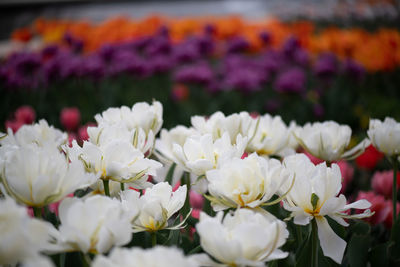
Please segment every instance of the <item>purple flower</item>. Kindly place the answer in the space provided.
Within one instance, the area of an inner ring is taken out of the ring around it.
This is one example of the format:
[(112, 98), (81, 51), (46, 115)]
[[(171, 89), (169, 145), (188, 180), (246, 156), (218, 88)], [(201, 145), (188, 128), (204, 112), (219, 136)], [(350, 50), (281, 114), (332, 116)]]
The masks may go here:
[(271, 43), (272, 37), (270, 33), (265, 31), (261, 31), (263, 32), (260, 32), (259, 37), (261, 40), (265, 45), (269, 45)]
[(314, 73), (320, 78), (329, 80), (331, 78), (337, 73), (337, 60), (335, 55), (330, 53), (326, 53), (321, 55), (320, 55), (315, 64), (313, 68), (314, 69)]
[(214, 24), (208, 24), (204, 26), (204, 32), (206, 35), (210, 35), (211, 36), (215, 34), (216, 32), (216, 28)]
[(82, 77), (83, 73), (82, 68), (83, 64), (83, 60), (81, 57), (77, 56), (72, 56), (72, 55), (69, 57), (65, 57), (63, 61), (61, 64), (62, 68), (61, 69), (61, 77), (62, 79), (73, 78)]
[(154, 56), (149, 58), (148, 61), (149, 69), (150, 69), (152, 73), (161, 73), (169, 71), (175, 64), (174, 60), (169, 56), (161, 55), (157, 55), (159, 56)]
[(225, 78), (224, 83), (228, 88), (233, 88), (241, 90), (245, 92), (249, 92), (256, 91), (261, 89), (261, 85), (265, 78), (262, 73), (261, 73), (255, 69), (249, 68), (237, 68), (227, 73)]
[(109, 67), (109, 73), (112, 75), (116, 75), (122, 73), (128, 73), (137, 76), (142, 77), (147, 76), (150, 72), (150, 67), (147, 61), (139, 56), (131, 52), (125, 50), (121, 50), (116, 53), (112, 62)]
[(98, 51), (98, 53), (101, 58), (104, 62), (108, 63), (112, 61), (116, 51), (116, 47), (114, 45), (106, 44), (105, 43)]
[(282, 50), (285, 55), (289, 58), (292, 58), (296, 50), (300, 48), (300, 43), (298, 39), (294, 36), (292, 36), (287, 39), (286, 40), (282, 46)]
[(150, 56), (162, 54), (168, 54), (170, 53), (172, 48), (171, 45), (170, 41), (167, 37), (163, 36), (154, 36), (149, 42), (145, 48), (144, 51), (146, 55)]
[(193, 41), (197, 47), (200, 54), (204, 56), (207, 56), (213, 53), (215, 49), (215, 44), (213, 39), (209, 36), (203, 36), (195, 38), (194, 37)]
[(343, 62), (343, 67), (342, 67), (345, 74), (357, 81), (361, 81), (365, 77), (366, 71), (364, 67), (362, 65), (355, 61), (351, 59), (348, 59)]
[(82, 63), (83, 63), (81, 71), (82, 71), (82, 75), (89, 77), (96, 81), (100, 80), (105, 74), (105, 67), (101, 58), (96, 55), (92, 55), (83, 59)]
[(47, 58), (52, 58), (57, 55), (57, 54), (59, 51), (59, 47), (56, 45), (49, 45), (42, 49), (41, 53), (42, 57)]
[(181, 68), (175, 72), (174, 76), (174, 80), (177, 82), (188, 83), (192, 83), (209, 84), (211, 81), (213, 77), (213, 73), (210, 67), (207, 63), (202, 62), (194, 65), (188, 65)]
[(39, 54), (22, 52), (13, 54), (9, 57), (4, 66), (4, 73), (6, 73), (6, 85), (10, 87), (32, 88), (36, 88), (40, 83), (42, 79), (41, 72), (42, 67), (41, 64), (41, 57)]
[(300, 48), (296, 50), (293, 56), (293, 58), (294, 62), (303, 67), (305, 67), (309, 65), (310, 61), (309, 55), (307, 51), (303, 49)]
[(19, 54), (14, 59), (14, 68), (17, 73), (23, 76), (29, 76), (37, 74), (37, 73), (41, 66), (41, 59), (39, 55), (38, 54), (30, 53), (21, 53)]
[(267, 73), (276, 73), (286, 62), (285, 58), (284, 57), (281, 52), (276, 51), (272, 50), (267, 52), (263, 55), (259, 57), (258, 62), (259, 66)]
[(305, 89), (306, 78), (305, 74), (303, 70), (297, 67), (295, 67), (281, 73), (277, 78), (275, 82), (275, 89), (280, 92), (293, 93), (300, 93), (304, 91)]
[(67, 32), (64, 36), (63, 39), (66, 44), (71, 48), (71, 50), (77, 53), (80, 53), (83, 49), (84, 44), (83, 41), (75, 37), (71, 34)]
[(227, 42), (227, 53), (239, 53), (244, 52), (249, 48), (249, 44), (247, 40), (242, 37), (237, 37), (232, 39)]
[(175, 59), (178, 63), (187, 63), (195, 60), (199, 58), (200, 56), (200, 52), (199, 54), (198, 47), (192, 42), (184, 42), (173, 47), (173, 55)]

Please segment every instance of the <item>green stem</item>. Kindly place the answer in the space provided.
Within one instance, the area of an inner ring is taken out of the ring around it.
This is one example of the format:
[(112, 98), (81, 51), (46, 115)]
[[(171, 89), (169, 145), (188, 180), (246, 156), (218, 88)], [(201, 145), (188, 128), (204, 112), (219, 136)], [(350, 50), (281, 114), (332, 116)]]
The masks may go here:
[(120, 183), (121, 191), (124, 191), (125, 189), (124, 183)]
[(31, 207), (33, 208), (34, 216), (39, 219), (43, 218), (42, 217), (42, 208), (40, 207)]
[(109, 189), (109, 180), (103, 180), (104, 190), (106, 196), (110, 196)]
[(152, 232), (151, 235), (152, 243), (152, 247), (155, 247), (157, 244), (157, 239), (156, 232)]
[(299, 248), (303, 242), (302, 233), (301, 227), (298, 225), (296, 225), (296, 234), (298, 241), (298, 242)]
[(90, 267), (91, 263), (90, 259), (87, 254), (86, 254), (82, 252), (80, 254), (81, 262), (83, 267)]
[(316, 221), (315, 217), (312, 221), (312, 258), (311, 267), (318, 267), (318, 233)]
[(61, 253), (59, 259), (59, 265), (60, 267), (64, 267), (65, 265), (66, 253)]
[(393, 181), (392, 196), (393, 214), (392, 232), (393, 232), (397, 216), (397, 174), (398, 162), (396, 157), (394, 157), (392, 158), (393, 168)]

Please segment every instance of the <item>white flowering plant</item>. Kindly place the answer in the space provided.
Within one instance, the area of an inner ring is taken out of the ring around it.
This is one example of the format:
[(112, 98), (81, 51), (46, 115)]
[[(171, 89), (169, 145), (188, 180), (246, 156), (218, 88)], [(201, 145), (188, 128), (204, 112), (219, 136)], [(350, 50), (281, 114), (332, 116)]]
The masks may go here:
[[(348, 174), (351, 163), (342, 161), (363, 153), (369, 143), (369, 139), (350, 149), (351, 132), (350, 127), (331, 122), (308, 124), (302, 127), (293, 122), (287, 127), (281, 117), (268, 114), (251, 117), (247, 111), (226, 116), (220, 111), (208, 117), (196, 116), (192, 118), (190, 127), (179, 125), (171, 129), (162, 129), (162, 104), (154, 100), (153, 104), (137, 103), (131, 107), (111, 108), (95, 116), (97, 125), (88, 129), (89, 139), (82, 143), (74, 142), (67, 144), (65, 134), (49, 125), (43, 120), (36, 124), (22, 127), (17, 133), (0, 134), (0, 266), (247, 266), (373, 266), (377, 263), (398, 264), (400, 226), (395, 207), (392, 215), (391, 230), (383, 228), (391, 209), (379, 209), (376, 199), (357, 197), (349, 188)], [(374, 146), (393, 159), (395, 178), (398, 153), (399, 127), (393, 120), (386, 120), (383, 126), (377, 121), (372, 120), (368, 135)], [(397, 207), (396, 194), (391, 205)]]

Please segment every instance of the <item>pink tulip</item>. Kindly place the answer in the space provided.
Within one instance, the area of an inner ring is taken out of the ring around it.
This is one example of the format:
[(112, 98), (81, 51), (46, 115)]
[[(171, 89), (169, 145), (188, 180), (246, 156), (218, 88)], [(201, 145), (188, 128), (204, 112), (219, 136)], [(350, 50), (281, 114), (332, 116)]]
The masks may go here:
[(25, 124), (21, 121), (13, 120), (7, 120), (5, 123), (5, 127), (6, 129), (11, 128), (11, 129), (14, 133), (18, 131), (18, 129), (24, 125)]
[(391, 212), (391, 205), (388, 205), (388, 204), (384, 197), (380, 195), (376, 195), (374, 192), (370, 191), (371, 192), (359, 192), (357, 199), (357, 200), (361, 199), (365, 199), (369, 201), (371, 204), (370, 210), (376, 213), (369, 218), (365, 218), (364, 220), (374, 225), (377, 224), (384, 222), (387, 218), (388, 216)]
[(24, 123), (25, 124), (29, 124), (33, 123), (36, 117), (36, 114), (34, 110), (31, 106), (21, 106), (16, 110), (14, 115), (15, 115), (16, 120)]
[[(393, 222), (393, 204), (391, 200), (387, 200), (386, 203), (387, 206), (390, 207), (390, 211), (384, 222), (385, 226), (389, 229), (391, 229)], [(397, 214), (399, 214), (400, 208), (400, 203), (398, 202), (396, 203), (397, 209)]]
[[(375, 172), (372, 178), (372, 187), (375, 192), (384, 196), (389, 199), (393, 198), (392, 197), (393, 179), (393, 171), (389, 170), (390, 171), (386, 171), (378, 172), (380, 171)], [(397, 177), (397, 189), (399, 189), (400, 185), (400, 175), (398, 172)]]
[(94, 123), (89, 123), (85, 124), (86, 125), (80, 127), (78, 131), (78, 134), (80, 141), (87, 141), (89, 138), (87, 131), (87, 128), (90, 127), (96, 126), (96, 124)]
[(80, 123), (81, 116), (80, 113), (79, 109), (75, 107), (70, 107), (72, 108), (64, 108), (61, 112), (60, 117), (60, 121), (64, 128), (69, 131), (73, 131), (76, 130)]
[(189, 201), (191, 206), (194, 210), (197, 209), (202, 210), (204, 202), (204, 197), (200, 194), (194, 191), (195, 190), (190, 190), (189, 195)]

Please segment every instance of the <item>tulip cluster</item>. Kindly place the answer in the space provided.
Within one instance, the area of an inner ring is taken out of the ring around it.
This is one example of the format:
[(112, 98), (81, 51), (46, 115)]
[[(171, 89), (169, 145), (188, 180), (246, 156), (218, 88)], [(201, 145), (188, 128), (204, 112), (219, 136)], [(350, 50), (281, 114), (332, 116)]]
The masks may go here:
[[(25, 266), (49, 266), (74, 264), (74, 256), (79, 255), (83, 266), (263, 266), (268, 262), (290, 265), (300, 261), (305, 253), (311, 252), (311, 266), (318, 266), (319, 246), (331, 264), (342, 264), (348, 239), (336, 231), (340, 227), (352, 227), (351, 219), (369, 218), (374, 213), (369, 210), (371, 203), (361, 198), (351, 204), (341, 192), (343, 180), (350, 174), (342, 159), (350, 160), (363, 152), (371, 143), (393, 159), (395, 176), (399, 152), (398, 123), (389, 118), (378, 128), (380, 121), (372, 120), (367, 139), (350, 149), (351, 128), (331, 121), (300, 126), (293, 122), (288, 126), (279, 116), (249, 114), (245, 112), (235, 113), (227, 116), (219, 111), (208, 117), (192, 116), (190, 127), (179, 125), (169, 130), (163, 128), (163, 107), (159, 101), (150, 103), (140, 102), (130, 107), (110, 108), (95, 116), (96, 125), (87, 129), (89, 139), (79, 144), (75, 140), (68, 146), (66, 134), (49, 125), (43, 119), (36, 124), (24, 125), (15, 133), (10, 129), (0, 140), (0, 188), (2, 192), (0, 222), (0, 264), (21, 264)], [(321, 161), (315, 165), (305, 153), (298, 153), (302, 148)], [(59, 204), (57, 213), (52, 214), (49, 206)], [(373, 182), (375, 190), (386, 190), (377, 182)], [(33, 208), (35, 218), (28, 217), (28, 209)]]

